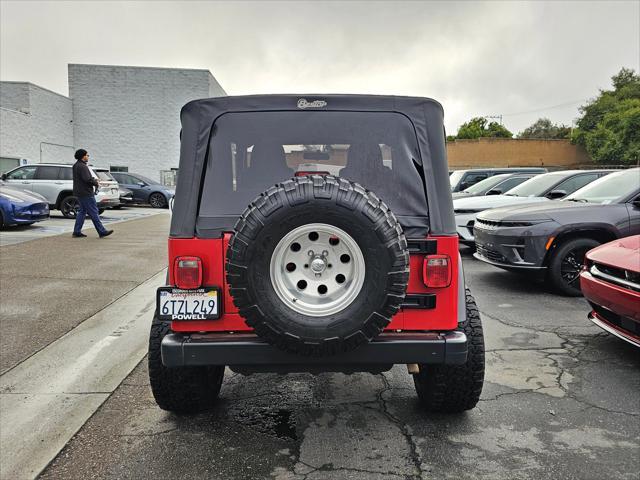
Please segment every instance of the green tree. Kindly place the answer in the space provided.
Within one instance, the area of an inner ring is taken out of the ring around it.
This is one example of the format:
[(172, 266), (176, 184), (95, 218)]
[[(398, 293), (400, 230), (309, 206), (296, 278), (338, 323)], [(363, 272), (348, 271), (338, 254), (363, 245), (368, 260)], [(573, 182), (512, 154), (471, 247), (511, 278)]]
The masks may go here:
[(580, 108), (581, 115), (571, 137), (572, 141), (585, 147), (587, 151), (596, 162), (607, 164), (637, 164), (640, 160), (640, 77), (633, 69), (622, 68), (619, 73), (612, 77), (613, 90), (601, 90), (598, 96)]
[(502, 125), (496, 122), (492, 122), (488, 123), (486, 118), (482, 117), (475, 117), (460, 126), (457, 134), (455, 138), (460, 139), (474, 139), (484, 137), (491, 137), (512, 138), (513, 134)]
[(518, 138), (525, 139), (564, 139), (569, 138), (571, 130), (569, 126), (553, 124), (549, 118), (541, 118), (518, 134)]

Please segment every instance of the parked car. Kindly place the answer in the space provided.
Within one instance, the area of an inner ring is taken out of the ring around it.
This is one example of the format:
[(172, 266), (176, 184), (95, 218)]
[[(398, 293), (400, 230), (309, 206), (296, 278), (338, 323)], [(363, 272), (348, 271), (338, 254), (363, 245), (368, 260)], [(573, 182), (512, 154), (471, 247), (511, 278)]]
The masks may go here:
[(449, 177), (452, 192), (456, 192), (464, 190), (480, 181), (497, 174), (514, 173), (543, 173), (547, 172), (547, 168), (537, 167), (514, 167), (510, 168), (486, 168), (476, 169), (456, 170), (451, 173)]
[(175, 195), (175, 189), (162, 185), (158, 182), (138, 174), (125, 172), (110, 172), (121, 186), (125, 187), (133, 192), (133, 203), (148, 204), (155, 208), (165, 208), (169, 205), (169, 200)]
[[(157, 307), (150, 333), (148, 363), (151, 389), (158, 406), (169, 411), (195, 411), (209, 407), (217, 398), (226, 366), (237, 372), (382, 372), (397, 364), (409, 364), (420, 401), (427, 411), (461, 412), (475, 407), (481, 393), (484, 373), (484, 345), (480, 316), (472, 296), (465, 288), (448, 182), (442, 106), (433, 100), (405, 97), (333, 95), (307, 100), (290, 94), (194, 100), (183, 107), (180, 170), (168, 244), (170, 267), (166, 285), (157, 290)], [(329, 146), (315, 163), (335, 165), (348, 145), (342, 177), (298, 171), (295, 154), (312, 151), (319, 145)], [(391, 169), (384, 165), (381, 145), (393, 155)], [(233, 164), (246, 169), (239, 179)]]
[(454, 199), (454, 210), (457, 232), (460, 238), (460, 243), (470, 246), (475, 246), (475, 241), (473, 231), (474, 224), (478, 213), (493, 208), (520, 205), (541, 202), (553, 199), (560, 199), (611, 172), (611, 170), (568, 170), (566, 171), (554, 172), (538, 175), (524, 182), (501, 195), (488, 195), (468, 198)]
[(131, 190), (119, 185), (119, 195), (120, 205), (113, 208), (118, 208), (118, 209), (125, 205), (130, 205), (134, 203), (133, 194)]
[(473, 197), (487, 195), (497, 195), (502, 194), (526, 181), (534, 176), (539, 175), (536, 173), (519, 173), (515, 174), (501, 174), (495, 175), (480, 181), (464, 190), (452, 193), (452, 199)]
[(0, 228), (15, 225), (30, 225), (36, 222), (49, 219), (49, 206), (45, 198), (35, 193), (14, 189), (7, 186), (5, 182), (0, 182)]
[(475, 222), (476, 258), (482, 261), (501, 268), (544, 276), (559, 293), (576, 297), (581, 294), (578, 277), (587, 251), (605, 242), (630, 235), (640, 234), (640, 167), (613, 173), (597, 180), (568, 196), (565, 200), (518, 207), (494, 209), (479, 214)]
[(606, 331), (640, 348), (640, 235), (635, 235), (610, 242), (588, 251), (586, 255), (584, 268), (580, 275), (580, 283), (583, 294), (592, 307), (592, 311), (588, 314), (588, 318), (595, 324)]
[[(2, 179), (13, 188), (19, 189), (24, 191), (37, 193), (43, 196), (49, 204), (50, 209), (59, 209), (66, 218), (75, 218), (79, 205), (77, 200), (73, 193), (72, 164), (38, 164), (36, 165), (28, 165), (16, 168), (2, 175)], [(96, 195), (96, 201), (100, 213), (103, 213), (105, 208), (119, 205), (119, 198), (117, 184), (113, 179), (106, 178), (103, 173), (97, 173), (91, 166), (89, 168), (93, 176), (98, 178), (100, 185)]]

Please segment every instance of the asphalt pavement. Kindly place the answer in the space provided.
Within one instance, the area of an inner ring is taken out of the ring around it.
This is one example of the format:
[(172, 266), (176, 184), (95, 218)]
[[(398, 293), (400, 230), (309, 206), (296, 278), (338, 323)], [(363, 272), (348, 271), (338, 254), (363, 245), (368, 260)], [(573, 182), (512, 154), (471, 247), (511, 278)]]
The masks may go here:
[(476, 297), (484, 322), (487, 353), (486, 384), (478, 408), (462, 415), (440, 415), (423, 412), (417, 402), (412, 382), (403, 365), (381, 375), (353, 374), (238, 375), (227, 371), (219, 402), (211, 412), (183, 417), (161, 411), (155, 404), (149, 389), (145, 360), (137, 366), (42, 473), (41, 479), (196, 479), (275, 479), (279, 480), (346, 479), (415, 479), (438, 478), (465, 479), (637, 479), (640, 468), (640, 356), (637, 349), (599, 330), (585, 318), (589, 308), (583, 299), (560, 297), (549, 292), (546, 287), (481, 263), (464, 253), (466, 280)]

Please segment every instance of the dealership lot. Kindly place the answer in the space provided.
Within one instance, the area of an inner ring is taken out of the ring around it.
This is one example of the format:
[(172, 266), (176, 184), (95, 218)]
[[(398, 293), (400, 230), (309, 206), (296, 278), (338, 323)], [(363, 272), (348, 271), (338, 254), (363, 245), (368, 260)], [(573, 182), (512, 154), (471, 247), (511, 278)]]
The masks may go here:
[[(150, 291), (164, 279), (167, 211), (122, 222), (111, 239), (88, 238), (79, 253), (78, 243), (65, 235), (2, 247), (3, 289), (2, 394), (3, 428), (22, 432), (29, 441), (11, 442), (3, 435), (2, 473), (6, 479), (12, 455), (31, 460), (33, 477), (55, 456), (40, 478), (266, 478), (289, 479), (502, 478), (633, 478), (640, 466), (637, 454), (640, 443), (640, 368), (639, 354), (633, 347), (600, 331), (586, 320), (587, 306), (582, 298), (557, 297), (542, 286), (475, 261), (468, 251), (463, 252), (466, 278), (483, 314), (487, 347), (487, 380), (479, 407), (460, 416), (427, 414), (420, 411), (410, 377), (402, 365), (385, 374), (257, 375), (246, 377), (227, 372), (218, 406), (207, 414), (179, 417), (158, 409), (149, 390), (144, 353), (153, 300)], [(41, 249), (58, 252), (44, 262), (36, 256)], [(29, 297), (27, 308), (7, 299)], [(81, 266), (68, 267), (75, 251)], [(50, 444), (49, 452), (29, 443)], [(40, 454), (39, 464), (30, 453), (30, 448)]]
[[(0, 235), (0, 246), (16, 244), (35, 239), (72, 232), (75, 220), (64, 217), (59, 210), (52, 210), (51, 215), (49, 219), (30, 226), (7, 227)], [(123, 207), (120, 209), (110, 209), (105, 211), (101, 216), (102, 221), (106, 225), (137, 218), (141, 218), (162, 213), (166, 213), (166, 210), (160, 210), (147, 207)], [(87, 231), (96, 230), (88, 217), (85, 222), (83, 230), (87, 233)]]

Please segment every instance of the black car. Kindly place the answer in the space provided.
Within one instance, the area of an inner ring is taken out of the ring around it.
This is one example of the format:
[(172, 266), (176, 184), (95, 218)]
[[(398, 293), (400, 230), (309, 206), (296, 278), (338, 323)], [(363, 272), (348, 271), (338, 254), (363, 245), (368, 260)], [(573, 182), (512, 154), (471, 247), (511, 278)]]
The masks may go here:
[(586, 252), (602, 243), (630, 235), (640, 234), (640, 167), (610, 174), (587, 185), (562, 200), (517, 207), (499, 208), (482, 212), (477, 216), (474, 227), (477, 259), (504, 269), (527, 272), (547, 279), (557, 291), (566, 295), (580, 296), (579, 275)]
[(456, 192), (464, 190), (480, 181), (495, 175), (509, 173), (543, 173), (547, 172), (547, 168), (537, 167), (515, 167), (511, 168), (484, 168), (478, 169), (456, 170), (451, 173), (449, 177), (452, 192)]
[(170, 199), (175, 195), (175, 190), (160, 183), (139, 174), (125, 172), (111, 172), (111, 175), (116, 179), (120, 186), (124, 187), (132, 191), (133, 195), (133, 203), (149, 204), (155, 208), (164, 208), (168, 206)]

